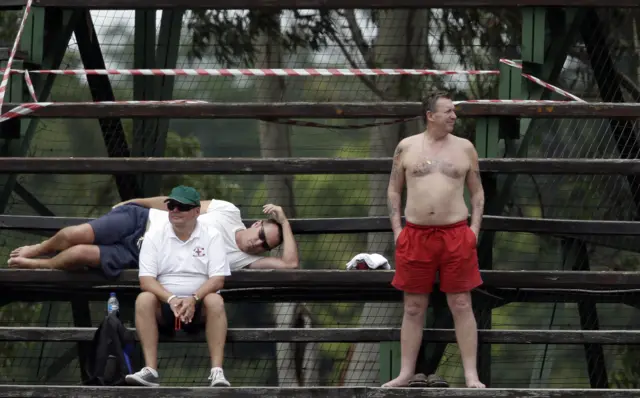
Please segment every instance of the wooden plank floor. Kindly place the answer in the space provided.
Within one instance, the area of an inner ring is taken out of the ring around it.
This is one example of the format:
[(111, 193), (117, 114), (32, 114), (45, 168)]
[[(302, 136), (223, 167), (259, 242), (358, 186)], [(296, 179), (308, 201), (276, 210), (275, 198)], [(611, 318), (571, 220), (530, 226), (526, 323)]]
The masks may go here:
[(0, 398), (28, 397), (33, 398), (39, 397), (61, 398), (65, 397), (102, 398), (213, 398), (217, 397), (234, 398), (395, 398), (424, 397), (481, 398), (629, 398), (640, 396), (640, 390), (631, 390), (565, 389), (469, 389), (453, 388), (443, 389), (427, 388), (423, 389), (409, 388), (385, 389), (381, 388), (351, 387), (284, 388), (268, 387), (209, 388), (205, 387), (104, 387), (0, 385)]

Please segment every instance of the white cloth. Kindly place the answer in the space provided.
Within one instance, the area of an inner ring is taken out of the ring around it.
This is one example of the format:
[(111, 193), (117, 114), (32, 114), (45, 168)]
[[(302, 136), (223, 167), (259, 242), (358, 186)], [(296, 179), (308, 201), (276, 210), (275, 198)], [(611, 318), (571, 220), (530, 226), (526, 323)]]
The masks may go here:
[(163, 228), (156, 228), (148, 233), (142, 243), (139, 259), (139, 277), (150, 276), (156, 278), (160, 284), (173, 294), (180, 296), (190, 296), (204, 283), (210, 278), (216, 276), (227, 276), (231, 274), (221, 235), (215, 229), (198, 222), (190, 238), (185, 241), (180, 240), (176, 235), (171, 224), (167, 222)]
[(391, 269), (390, 265), (387, 259), (383, 256), (379, 254), (375, 253), (370, 254), (366, 253), (361, 253), (357, 255), (347, 263), (346, 268), (348, 270), (355, 269), (355, 268), (359, 262), (364, 262), (371, 269), (379, 269), (379, 268), (387, 270)]

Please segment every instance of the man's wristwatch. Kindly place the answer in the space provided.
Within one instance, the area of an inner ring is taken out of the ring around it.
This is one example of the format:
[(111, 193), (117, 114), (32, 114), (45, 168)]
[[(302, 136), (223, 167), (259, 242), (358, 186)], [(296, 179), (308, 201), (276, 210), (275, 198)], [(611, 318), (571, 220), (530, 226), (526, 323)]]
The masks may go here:
[(200, 300), (201, 299), (197, 296), (198, 295), (194, 293), (193, 296), (193, 297), (195, 300), (197, 304)]

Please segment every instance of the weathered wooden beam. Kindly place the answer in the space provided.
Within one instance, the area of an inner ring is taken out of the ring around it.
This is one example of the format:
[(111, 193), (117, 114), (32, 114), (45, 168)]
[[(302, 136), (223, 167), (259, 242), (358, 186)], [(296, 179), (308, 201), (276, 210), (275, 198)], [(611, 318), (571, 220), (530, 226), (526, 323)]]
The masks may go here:
[[(29, 118), (37, 117), (48, 118), (113, 118), (117, 117), (132, 118), (166, 118), (187, 119), (191, 118), (210, 119), (258, 119), (271, 120), (285, 118), (330, 118), (341, 119), (364, 118), (409, 118), (421, 115), (421, 104), (417, 102), (366, 102), (340, 103), (324, 102), (320, 103), (304, 102), (260, 103), (191, 103), (187, 104), (165, 103), (138, 104), (132, 103), (81, 103), (60, 102), (37, 108), (22, 117)], [(484, 103), (464, 102), (456, 104), (456, 114), (460, 117), (506, 116), (536, 118), (583, 118), (590, 119), (614, 117), (619, 118), (637, 119), (640, 114), (640, 103), (586, 103), (572, 102), (548, 104), (532, 103)], [(4, 113), (22, 104), (8, 103), (1, 108)]]
[[(624, 221), (576, 220), (564, 219), (542, 219), (518, 217), (492, 216), (487, 215), (483, 217), (482, 230), (491, 231), (524, 232), (569, 235), (591, 235), (636, 236), (640, 235), (640, 222)], [(391, 232), (390, 223), (388, 217), (347, 217), (343, 218), (289, 219), (294, 234), (305, 235), (348, 233)], [(95, 218), (42, 216), (30, 216), (0, 215), (0, 229), (28, 231), (57, 231), (65, 227), (88, 222)], [(257, 219), (244, 219), (244, 223), (247, 227), (253, 224)]]
[[(398, 1), (382, 0), (365, 1), (361, 0), (291, 0), (268, 1), (262, 0), (238, 0), (232, 3), (222, 0), (137, 0), (133, 3), (126, 0), (35, 0), (32, 5), (44, 7), (86, 7), (92, 9), (172, 8), (183, 8), (198, 9), (205, 8), (228, 9), (259, 9), (263, 10), (294, 9), (377, 9), (400, 8), (408, 9), (452, 7), (504, 7), (508, 8), (528, 6), (557, 7), (638, 7), (638, 3), (634, 0), (612, 0), (608, 2), (604, 0), (464, 0), (402, 0)], [(2, 0), (0, 6), (17, 6), (26, 4), (26, 0)]]
[[(390, 172), (392, 162), (391, 158), (361, 158), (357, 159), (333, 158), (162, 158), (56, 157), (1, 157), (0, 162), (0, 172), (9, 173), (40, 174), (131, 174), (135, 173), (164, 174), (222, 174), (245, 175), (334, 174), (386, 174)], [(563, 159), (541, 158), (486, 158), (479, 160), (480, 170), (487, 173), (552, 175), (564, 174), (581, 175), (635, 175), (640, 174), (640, 159)]]
[[(321, 289), (349, 288), (364, 289), (394, 289), (390, 284), (395, 270), (358, 271), (336, 270), (240, 270), (225, 279), (224, 289), (276, 288), (298, 288)], [(605, 290), (610, 289), (640, 289), (640, 272), (632, 271), (529, 271), (481, 270), (484, 285), (489, 287), (506, 288), (552, 288)], [(51, 289), (88, 289), (104, 285), (129, 286), (138, 286), (138, 270), (124, 270), (116, 280), (108, 280), (98, 271), (72, 272), (48, 270), (0, 269), (0, 287), (16, 288), (32, 285), (45, 286)]]
[[(234, 303), (260, 302), (267, 303), (292, 302), (337, 302), (344, 303), (375, 302), (386, 303), (403, 301), (402, 292), (389, 287), (381, 288), (333, 288), (327, 287), (315, 288), (303, 287), (299, 288), (293, 287), (265, 287), (245, 289), (222, 289), (222, 295), (225, 302)], [(492, 300), (497, 306), (513, 302), (540, 303), (579, 303), (585, 300), (601, 303), (626, 304), (640, 309), (640, 289), (613, 289), (608, 290), (570, 289), (555, 289), (495, 288), (486, 285), (472, 291), (474, 303), (484, 299)], [(105, 301), (111, 291), (116, 291), (121, 303), (130, 302), (132, 305), (140, 291), (139, 286), (135, 284), (106, 284), (84, 287), (62, 288), (39, 284), (20, 284), (13, 286), (0, 284), (5, 300), (28, 303), (49, 302), (68, 302), (79, 297), (88, 301)], [(431, 300), (431, 304), (440, 305), (436, 300)], [(439, 288), (436, 283), (435, 290)]]
[(427, 388), (423, 389), (407, 388), (338, 387), (232, 387), (228, 388), (192, 387), (116, 387), (28, 385), (1, 385), (0, 390), (0, 398), (19, 397), (45, 397), (56, 398), (79, 397), (124, 398), (211, 398), (219, 397), (230, 398), (398, 398), (430, 397), (471, 398), (636, 398), (640, 390), (623, 389), (507, 389)]
[[(400, 341), (400, 328), (320, 328), (316, 329), (298, 328), (229, 328), (227, 334), (227, 342), (365, 342)], [(640, 344), (640, 331), (608, 330), (604, 331), (554, 330), (492, 330), (478, 330), (479, 343), (511, 344), (609, 344), (613, 345), (628, 344)], [(97, 328), (87, 327), (83, 328), (65, 327), (0, 327), (0, 341), (53, 341), (76, 342), (92, 341)], [(424, 341), (455, 343), (455, 330), (436, 329), (425, 329), (423, 335)], [(179, 333), (173, 338), (162, 337), (163, 341), (179, 341), (183, 342), (206, 341), (203, 333), (195, 337)]]

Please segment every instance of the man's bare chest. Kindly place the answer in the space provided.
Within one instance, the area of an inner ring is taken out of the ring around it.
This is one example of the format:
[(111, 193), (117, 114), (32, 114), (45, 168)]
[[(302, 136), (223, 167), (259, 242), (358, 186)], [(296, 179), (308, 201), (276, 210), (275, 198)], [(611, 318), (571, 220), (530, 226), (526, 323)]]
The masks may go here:
[(468, 163), (461, 154), (455, 153), (443, 153), (433, 157), (420, 153), (413, 153), (405, 159), (405, 165), (406, 171), (409, 177), (417, 178), (436, 174), (440, 174), (453, 179), (461, 179), (465, 177), (469, 167)]

